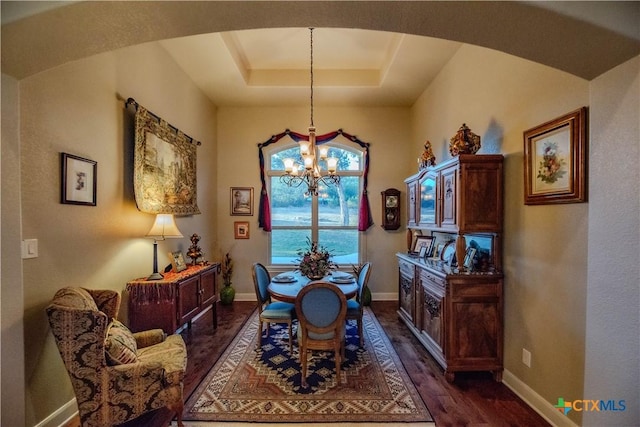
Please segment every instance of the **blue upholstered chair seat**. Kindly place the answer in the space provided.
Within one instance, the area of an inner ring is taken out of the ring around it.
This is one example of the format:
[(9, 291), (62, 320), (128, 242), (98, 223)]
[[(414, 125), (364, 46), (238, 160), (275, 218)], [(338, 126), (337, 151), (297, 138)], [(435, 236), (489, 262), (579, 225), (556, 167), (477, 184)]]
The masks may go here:
[[(329, 340), (333, 339), (334, 335), (335, 335), (333, 331), (331, 332), (326, 333), (322, 334), (309, 331), (308, 335), (310, 339), (317, 340)], [(299, 342), (301, 341), (302, 337), (302, 328), (298, 328), (297, 333), (297, 337)], [(342, 332), (342, 336), (343, 338), (346, 334), (346, 324), (345, 327), (343, 331)]]
[(353, 299), (349, 299), (351, 300), (347, 300), (347, 317), (351, 316), (350, 315), (354, 316), (358, 316), (360, 313), (361, 308), (359, 303), (355, 300)]
[(264, 318), (276, 319), (280, 319), (293, 318), (295, 311), (295, 307), (293, 303), (279, 302), (268, 303), (261, 313)]
[(257, 343), (258, 350), (262, 346), (263, 325), (266, 325), (266, 336), (269, 337), (270, 323), (286, 323), (288, 326), (288, 331), (289, 349), (292, 354), (293, 350), (293, 337), (292, 324), (295, 317), (295, 304), (278, 301), (272, 301), (268, 289), (271, 279), (268, 270), (261, 263), (254, 263), (252, 269), (252, 274), (256, 295), (259, 314), (259, 327)]

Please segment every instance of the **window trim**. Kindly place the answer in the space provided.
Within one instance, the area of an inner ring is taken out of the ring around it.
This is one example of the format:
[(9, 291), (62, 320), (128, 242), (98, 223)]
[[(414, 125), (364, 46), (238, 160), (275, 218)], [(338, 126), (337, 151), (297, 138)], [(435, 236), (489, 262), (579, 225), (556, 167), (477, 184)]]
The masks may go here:
[[(359, 154), (361, 158), (359, 170), (340, 170), (339, 176), (354, 176), (358, 177), (358, 187), (360, 203), (362, 200), (362, 194), (364, 182), (364, 157), (366, 153), (366, 148), (348, 146), (339, 142), (331, 141), (321, 145), (341, 149)], [(265, 148), (264, 152), (265, 160), (265, 176), (267, 179), (267, 186), (270, 197), (269, 200), (270, 206), (272, 202), (271, 196), (272, 192), (272, 179), (280, 176), (285, 172), (282, 170), (275, 170), (271, 169), (271, 156), (276, 153), (290, 149), (298, 146), (298, 143), (292, 141), (277, 147), (273, 146)], [(320, 229), (318, 223), (319, 219), (318, 210), (318, 197), (312, 197), (312, 206), (311, 225), (302, 227), (299, 229), (311, 229), (311, 237), (317, 240)], [(365, 244), (364, 233), (359, 232), (357, 224), (354, 226), (336, 226), (322, 227), (322, 229), (336, 229), (355, 230), (358, 234), (358, 264), (361, 264), (364, 257), (365, 251), (363, 247)], [(277, 273), (291, 270), (291, 265), (285, 264), (272, 264), (272, 233), (268, 233), (268, 245), (267, 250), (268, 264), (268, 269)], [(272, 229), (292, 229), (292, 227), (272, 226)], [(343, 264), (340, 269), (346, 270), (350, 267)], [(316, 211), (316, 215), (312, 214)]]

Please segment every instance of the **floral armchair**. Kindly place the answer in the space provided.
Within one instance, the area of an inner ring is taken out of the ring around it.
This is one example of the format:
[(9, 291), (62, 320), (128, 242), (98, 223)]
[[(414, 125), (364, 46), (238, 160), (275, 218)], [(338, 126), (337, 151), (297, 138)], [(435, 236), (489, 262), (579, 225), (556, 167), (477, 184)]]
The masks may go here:
[(71, 380), (76, 397), (82, 426), (111, 426), (121, 424), (145, 413), (166, 406), (177, 414), (178, 425), (182, 427), (183, 395), (183, 381), (187, 360), (186, 348), (182, 337), (176, 334), (166, 337), (162, 330), (158, 329), (133, 334), (116, 319), (121, 301), (120, 293), (109, 290), (95, 290), (68, 287), (59, 290), (46, 310), (53, 335)]

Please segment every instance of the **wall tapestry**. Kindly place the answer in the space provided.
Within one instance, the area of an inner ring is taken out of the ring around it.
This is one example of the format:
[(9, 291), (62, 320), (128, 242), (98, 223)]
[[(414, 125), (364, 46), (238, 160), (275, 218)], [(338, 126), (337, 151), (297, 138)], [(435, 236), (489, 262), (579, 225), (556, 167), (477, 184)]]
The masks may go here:
[(126, 103), (136, 105), (135, 124), (134, 183), (135, 198), (138, 209), (143, 212), (155, 214), (162, 213), (180, 215), (191, 215), (200, 213), (197, 203), (196, 158), (196, 147), (200, 144), (129, 98)]

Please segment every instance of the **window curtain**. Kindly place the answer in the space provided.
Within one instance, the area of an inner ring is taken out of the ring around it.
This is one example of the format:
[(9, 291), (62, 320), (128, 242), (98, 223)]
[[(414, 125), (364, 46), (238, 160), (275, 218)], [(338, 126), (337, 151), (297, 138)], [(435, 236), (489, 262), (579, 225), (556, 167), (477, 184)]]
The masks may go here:
[[(370, 143), (363, 142), (356, 137), (345, 132), (341, 129), (322, 135), (316, 136), (316, 144), (321, 145), (330, 141), (341, 135), (352, 142), (357, 144), (364, 149), (364, 158), (363, 187), (359, 211), (358, 226), (358, 231), (366, 231), (373, 223), (367, 189), (368, 185), (368, 181), (369, 163), (370, 159), (369, 152)], [(287, 135), (296, 142), (303, 140), (309, 141), (310, 136), (288, 130), (273, 136), (266, 141), (258, 144), (259, 150), (261, 189), (259, 207), (259, 227), (268, 232), (271, 232), (271, 217), (269, 200), (266, 183), (265, 172), (265, 162), (263, 148), (277, 142)]]

